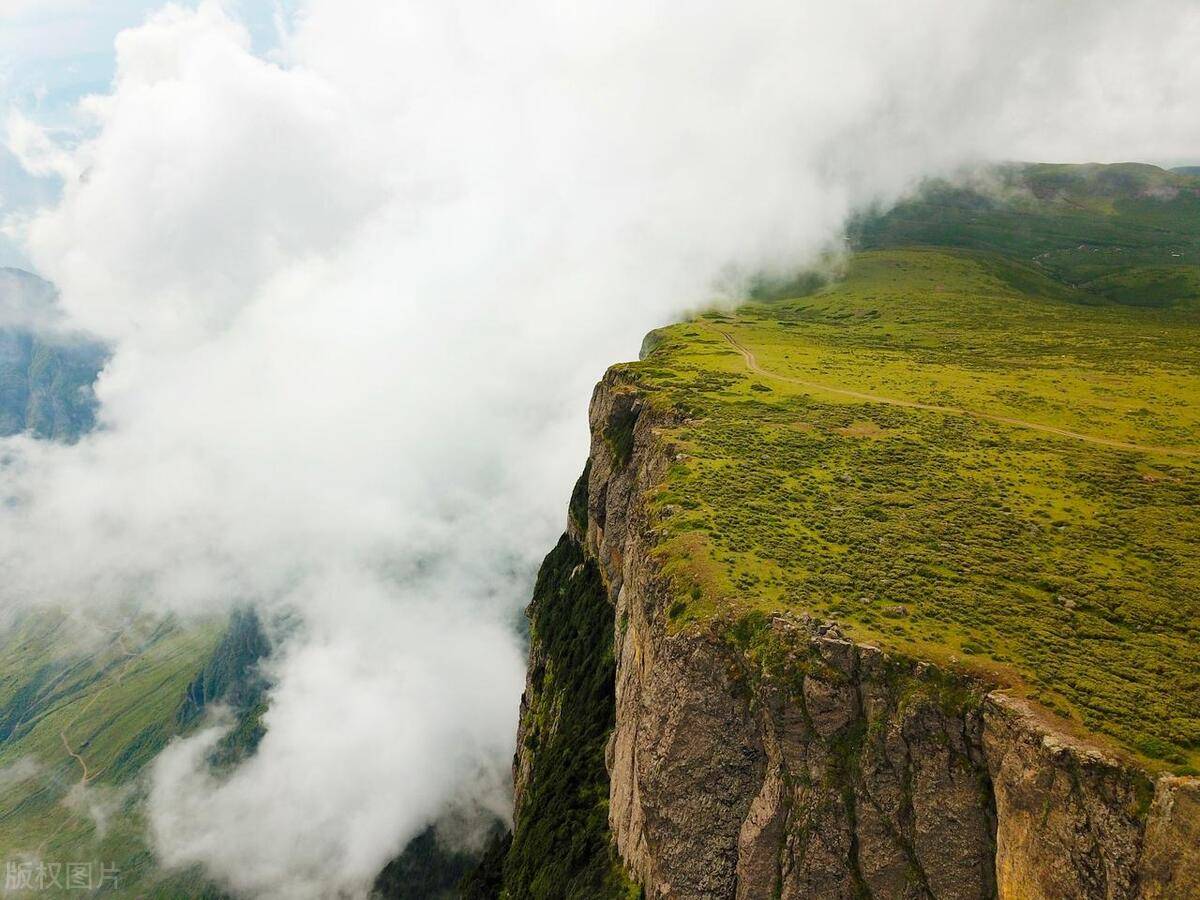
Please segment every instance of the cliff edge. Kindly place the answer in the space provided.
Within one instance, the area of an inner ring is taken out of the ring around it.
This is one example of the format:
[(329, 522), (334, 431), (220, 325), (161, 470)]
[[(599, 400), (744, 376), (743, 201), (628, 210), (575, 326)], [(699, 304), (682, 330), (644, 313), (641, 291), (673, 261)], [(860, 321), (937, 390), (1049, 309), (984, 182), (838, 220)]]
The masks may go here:
[[(661, 409), (615, 369), (597, 386), (590, 409), (591, 456), (573, 501), (567, 537), (546, 564), (569, 552), (577, 575), (585, 584), (593, 567), (605, 593), (613, 638), (612, 671), (614, 713), (605, 751), (608, 821), (619, 862), (649, 898), (1122, 898), (1200, 897), (1200, 778), (1155, 777), (1055, 727), (1031, 707), (977, 679), (847, 639), (837, 624), (790, 613), (722, 617), (679, 625), (671, 617), (678, 590), (664, 566), (647, 500), (681, 453), (667, 435), (680, 422), (678, 410)], [(546, 649), (536, 626), (515, 768), (517, 788), (516, 840), (530, 824), (540, 749), (557, 728), (545, 711), (562, 709), (548, 683)]]

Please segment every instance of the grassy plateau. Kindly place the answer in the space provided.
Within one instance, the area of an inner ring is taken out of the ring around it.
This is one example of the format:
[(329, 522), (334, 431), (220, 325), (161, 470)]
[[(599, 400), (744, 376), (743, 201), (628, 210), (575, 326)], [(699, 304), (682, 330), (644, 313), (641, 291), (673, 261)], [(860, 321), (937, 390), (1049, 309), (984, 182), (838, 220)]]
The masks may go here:
[(678, 590), (671, 621), (679, 629), (717, 617), (787, 609), (839, 620), (857, 638), (975, 672), (1034, 698), (1046, 709), (1156, 769), (1200, 770), (1200, 213), (1200, 178), (1145, 166), (1008, 167), (969, 187), (935, 184), (886, 214), (864, 217), (851, 228), (852, 250), (835, 280), (758, 285), (756, 300), (731, 313), (712, 312), (652, 334), (643, 360), (622, 370), (654, 404), (685, 411), (686, 421), (664, 437), (683, 453), (652, 500), (664, 564)]

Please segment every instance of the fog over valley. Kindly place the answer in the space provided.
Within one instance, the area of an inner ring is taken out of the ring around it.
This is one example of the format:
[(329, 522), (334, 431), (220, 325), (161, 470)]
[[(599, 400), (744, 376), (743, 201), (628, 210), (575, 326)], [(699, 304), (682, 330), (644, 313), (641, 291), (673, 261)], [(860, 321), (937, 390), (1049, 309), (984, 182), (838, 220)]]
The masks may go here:
[[(79, 647), (109, 647), (112, 678), (127, 664), (113, 628), (151, 640), (158, 623), (213, 630), (236, 610), (254, 609), (263, 633), (255, 752), (223, 769), (210, 763), (238, 716), (208, 708), (145, 765), (140, 823), (162, 867), (195, 872), (244, 897), (364, 897), (381, 869), (430, 824), (443, 821), (449, 844), (478, 850), (494, 822), (511, 817), (512, 761), (526, 662), (524, 619), (538, 564), (563, 531), (570, 492), (588, 456), (588, 397), (609, 364), (636, 358), (644, 334), (705, 305), (732, 307), (762, 274), (785, 280), (809, 266), (843, 259), (847, 217), (866, 208), (886, 208), (932, 176), (984, 185), (989, 162), (1194, 162), (1200, 158), (1200, 11), (1188, 0), (1016, 3), (999, 0), (875, 2), (519, 3), (302, 0), (271, 11), (208, 0), (138, 10), (130, 27), (112, 30), (112, 82), (60, 108), (9, 96), (5, 146), (36, 190), (4, 193), (4, 233), (45, 284), (0, 277), (0, 334), (36, 335), (54, 349), (55, 385), (72, 384), (72, 404), (14, 422), (0, 442), (0, 600), (7, 625), (32, 615), (65, 615)], [(79, 817), (123, 815), (125, 795), (84, 773), (76, 798)], [(32, 27), (33, 5), (0, 3), (0, 28)], [(49, 21), (71, 23), (85, 5), (55, 2)], [(93, 389), (75, 364), (99, 370)]]

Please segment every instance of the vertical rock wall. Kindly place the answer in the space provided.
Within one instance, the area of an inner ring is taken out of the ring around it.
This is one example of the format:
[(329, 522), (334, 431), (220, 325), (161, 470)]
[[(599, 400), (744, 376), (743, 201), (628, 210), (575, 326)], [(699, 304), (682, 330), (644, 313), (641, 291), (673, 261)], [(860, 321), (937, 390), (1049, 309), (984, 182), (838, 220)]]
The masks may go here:
[[(613, 610), (616, 713), (605, 759), (609, 777), (609, 826), (621, 861), (649, 898), (952, 898), (1106, 898), (1200, 898), (1200, 779), (1149, 777), (1048, 726), (1022, 703), (937, 669), (844, 639), (836, 625), (786, 615), (668, 630), (671, 587), (655, 565), (655, 535), (643, 502), (676, 456), (661, 431), (675, 422), (673, 411), (658, 410), (611, 371), (596, 389), (590, 411), (592, 439), (590, 463), (572, 501), (571, 534), (598, 567)], [(523, 743), (516, 760), (517, 784), (524, 792), (534, 762)]]

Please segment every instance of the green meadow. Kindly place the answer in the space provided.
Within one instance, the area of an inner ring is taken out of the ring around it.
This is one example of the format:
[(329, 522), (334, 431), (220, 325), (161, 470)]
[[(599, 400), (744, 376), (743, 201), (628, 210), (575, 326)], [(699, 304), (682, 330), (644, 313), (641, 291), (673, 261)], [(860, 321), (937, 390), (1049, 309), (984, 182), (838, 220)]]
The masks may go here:
[[(81, 890), (66, 886), (66, 864), (82, 864), (94, 888), (103, 895), (157, 897), (218, 896), (196, 871), (165, 873), (158, 868), (150, 845), (145, 814), (148, 766), (170, 740), (198, 726), (203, 706), (220, 699), (249, 721), (262, 688), (252, 669), (266, 647), (256, 617), (236, 612), (227, 624), (212, 620), (187, 622), (134, 616), (112, 631), (53, 610), (22, 615), (0, 634), (0, 856), (6, 864), (29, 864), (48, 867), (34, 884), (36, 896), (77, 896)], [(114, 877), (101, 881), (101, 866), (115, 867)], [(256, 737), (243, 748), (222, 747), (222, 751), (249, 751)]]
[(854, 223), (854, 248), (835, 280), (759, 285), (758, 299), (730, 313), (713, 312), (653, 333), (645, 359), (621, 370), (654, 404), (684, 412), (684, 422), (665, 436), (681, 454), (651, 502), (663, 562), (678, 591), (670, 611), (673, 627), (782, 609), (840, 621), (854, 637), (979, 674), (1039, 701), (1043, 708), (1154, 767), (1184, 772), (1200, 770), (1200, 340), (1200, 179), (1135, 166), (1010, 168), (986, 191), (936, 185), (887, 214)]

